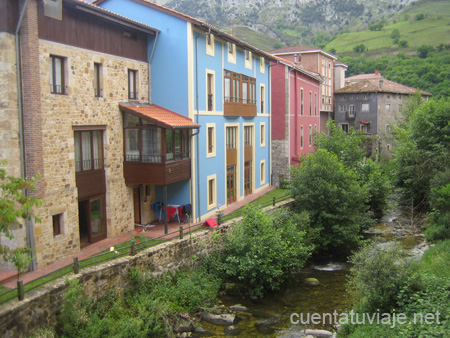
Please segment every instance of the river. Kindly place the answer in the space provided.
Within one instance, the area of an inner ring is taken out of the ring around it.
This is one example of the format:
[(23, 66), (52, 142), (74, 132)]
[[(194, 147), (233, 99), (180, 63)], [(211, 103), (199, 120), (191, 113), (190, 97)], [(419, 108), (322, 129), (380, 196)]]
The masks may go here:
[[(334, 331), (331, 318), (334, 312), (338, 314), (348, 312), (351, 304), (346, 289), (346, 285), (349, 268), (348, 264), (333, 262), (325, 265), (312, 265), (295, 274), (278, 293), (268, 295), (262, 299), (255, 302), (248, 298), (227, 296), (227, 295), (220, 296), (220, 302), (228, 309), (234, 305), (239, 304), (247, 308), (247, 312), (235, 312), (240, 319), (234, 326), (236, 330), (230, 332), (224, 327), (215, 325), (202, 321), (201, 325), (208, 332), (210, 337), (234, 336), (244, 338), (258, 338), (262, 337), (273, 338), (288, 338), (305, 337), (304, 329), (316, 329)], [(396, 217), (390, 216), (383, 218), (383, 222), (371, 228), (367, 233), (367, 237), (376, 237), (382, 242), (397, 240), (407, 249), (411, 250), (412, 254), (419, 255), (427, 248), (423, 243), (424, 237), (419, 227), (410, 225), (405, 221), (399, 222)], [(305, 285), (304, 280), (311, 277), (315, 278), (321, 283), (316, 286)], [(313, 321), (313, 314), (318, 317)], [(302, 324), (302, 322), (309, 322), (309, 324)], [(291, 316), (294, 322), (291, 322)]]

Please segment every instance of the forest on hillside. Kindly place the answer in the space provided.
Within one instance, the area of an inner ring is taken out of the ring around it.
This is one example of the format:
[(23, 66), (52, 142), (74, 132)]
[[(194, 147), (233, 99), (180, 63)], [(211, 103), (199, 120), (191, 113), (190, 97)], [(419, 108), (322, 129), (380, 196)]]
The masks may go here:
[(442, 97), (450, 97), (450, 44), (442, 44), (435, 48), (424, 45), (419, 47), (416, 54), (410, 55), (404, 53), (400, 53), (393, 57), (389, 56), (384, 56), (374, 59), (368, 58), (363, 55), (356, 57), (345, 57), (339, 59), (349, 66), (345, 77), (361, 74), (374, 73), (376, 69), (387, 79), (408, 86), (432, 93), (434, 98), (438, 99)]

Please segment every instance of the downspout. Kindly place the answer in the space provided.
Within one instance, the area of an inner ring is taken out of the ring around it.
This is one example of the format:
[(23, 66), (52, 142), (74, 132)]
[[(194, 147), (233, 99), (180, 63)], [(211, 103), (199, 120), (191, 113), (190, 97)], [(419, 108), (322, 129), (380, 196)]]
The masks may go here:
[[(21, 172), (22, 179), (26, 179), (25, 152), (23, 129), (23, 115), (22, 92), (22, 82), (20, 56), (20, 31), (29, 0), (25, 0), (15, 32), (15, 41), (16, 63), (17, 92), (18, 109), (19, 119), (19, 144), (20, 150)], [(35, 257), (35, 245), (34, 230), (32, 221), (29, 217), (25, 219), (26, 227), (26, 241), (27, 247), (31, 249), (31, 257), (33, 257), (29, 267), (30, 271), (36, 270), (37, 264)], [(23, 195), (27, 195), (27, 191), (24, 188)]]
[(156, 46), (159, 34), (159, 30), (158, 32), (157, 30), (154, 43), (150, 54), (148, 60), (148, 102), (150, 104), (152, 104), (151, 95), (151, 64), (154, 53)]
[[(201, 202), (200, 195), (201, 197), (200, 184), (200, 161), (199, 156), (200, 158), (199, 139), (199, 131), (196, 135), (197, 135), (196, 149), (197, 175), (197, 205), (198, 213), (197, 217), (200, 222), (201, 216)], [(195, 73), (196, 91), (196, 123), (199, 124), (199, 94), (198, 71), (198, 41), (199, 35), (197, 35), (195, 39), (195, 65), (196, 69)]]

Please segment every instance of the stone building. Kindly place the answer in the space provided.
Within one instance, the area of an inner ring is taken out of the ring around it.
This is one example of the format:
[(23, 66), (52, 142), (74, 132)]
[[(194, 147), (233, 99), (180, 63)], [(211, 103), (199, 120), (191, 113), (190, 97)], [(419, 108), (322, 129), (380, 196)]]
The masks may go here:
[[(124, 138), (123, 119), (119, 106), (120, 102), (149, 102), (149, 60), (151, 53), (147, 43), (158, 35), (157, 29), (117, 15), (83, 1), (73, 0), (45, 1), (35, 0), (0, 0), (0, 36), (1, 56), (0, 79), (0, 160), (8, 159), (7, 172), (13, 176), (32, 177), (39, 173), (41, 177), (32, 193), (43, 201), (33, 213), (42, 220), (39, 224), (29, 221), (14, 231), (15, 240), (7, 245), (32, 247), (36, 255), (35, 264), (41, 267), (53, 262), (58, 258), (76, 254), (81, 247), (109, 236), (117, 236), (134, 228), (133, 207), (133, 194), (135, 186), (126, 184), (123, 171)], [(143, 218), (150, 220), (152, 216), (150, 205), (154, 189), (138, 189), (144, 207)]]
[(389, 140), (391, 127), (395, 124), (397, 119), (401, 117), (401, 113), (407, 99), (412, 95), (419, 92), (424, 99), (428, 99), (432, 94), (399, 84), (384, 78), (377, 72), (373, 74), (366, 74), (360, 75), (346, 79), (346, 86), (340, 89), (335, 91), (335, 119), (336, 125), (341, 127), (346, 132), (353, 128), (372, 138), (371, 152), (379, 151), (384, 155), (388, 155), (392, 146)]

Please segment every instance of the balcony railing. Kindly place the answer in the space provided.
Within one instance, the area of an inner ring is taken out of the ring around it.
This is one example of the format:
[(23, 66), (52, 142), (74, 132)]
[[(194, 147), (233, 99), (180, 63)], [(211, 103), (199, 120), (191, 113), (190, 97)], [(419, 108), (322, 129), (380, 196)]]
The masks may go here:
[(151, 155), (142, 155), (142, 157), (138, 154), (126, 154), (124, 159), (128, 162), (132, 162), (153, 163), (162, 163), (181, 160), (188, 159), (190, 158), (190, 152), (177, 152), (175, 153), (169, 153), (165, 155), (157, 155), (159, 154)]

